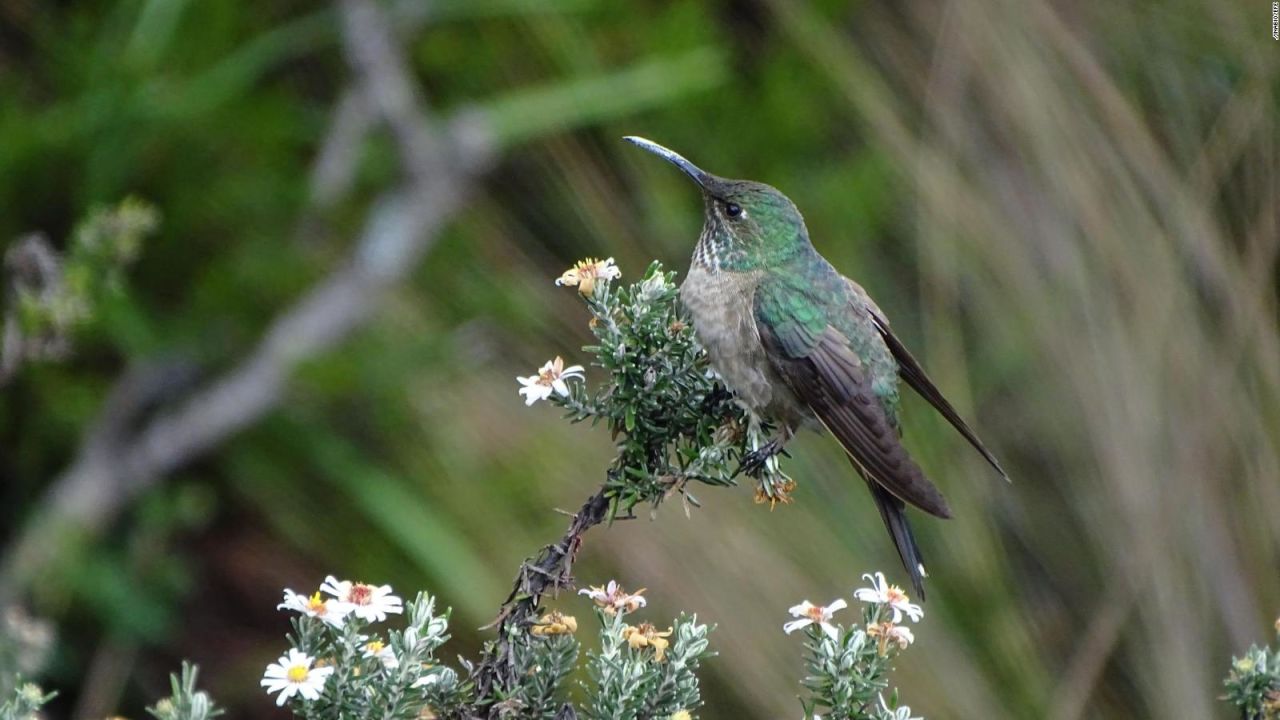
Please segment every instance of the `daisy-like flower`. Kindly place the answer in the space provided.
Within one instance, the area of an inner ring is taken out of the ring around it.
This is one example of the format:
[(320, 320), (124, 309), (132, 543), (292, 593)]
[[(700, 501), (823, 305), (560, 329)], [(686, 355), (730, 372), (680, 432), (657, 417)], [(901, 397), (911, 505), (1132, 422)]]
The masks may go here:
[(620, 277), (620, 270), (614, 263), (614, 259), (597, 260), (593, 258), (586, 258), (562, 274), (554, 283), (559, 286), (577, 287), (580, 294), (587, 297), (592, 296), (597, 280), (609, 281)]
[(848, 606), (844, 599), (838, 599), (826, 606), (815, 605), (806, 600), (800, 604), (790, 608), (789, 612), (793, 617), (800, 618), (784, 624), (783, 629), (788, 635), (794, 631), (816, 623), (827, 636), (834, 641), (838, 639), (839, 629), (829, 622), (835, 612)]
[(874, 576), (865, 573), (863, 577), (872, 583), (872, 587), (859, 589), (854, 592), (855, 598), (863, 602), (888, 605), (892, 610), (894, 623), (900, 623), (904, 613), (914, 622), (918, 622), (923, 616), (922, 608), (918, 605), (911, 603), (907, 594), (898, 586), (888, 584), (882, 572), (876, 572)]
[(282, 706), (295, 695), (301, 695), (304, 700), (318, 700), (327, 678), (334, 672), (332, 666), (313, 667), (314, 659), (294, 647), (289, 652), (267, 667), (261, 683), (268, 694), (279, 693), (276, 702), (278, 706)]
[(364, 620), (372, 622), (380, 622), (385, 620), (388, 614), (399, 614), (403, 612), (402, 599), (392, 594), (392, 589), (390, 585), (374, 586), (363, 583), (347, 581), (339, 581), (333, 576), (328, 576), (321, 587), (321, 591), (331, 594), (352, 613)]
[(646, 606), (646, 600), (642, 595), (645, 589), (641, 589), (633, 593), (627, 593), (615, 580), (610, 580), (606, 586), (592, 586), (586, 589), (579, 590), (578, 594), (587, 596), (608, 615), (613, 615), (620, 611), (628, 613), (635, 612), (638, 608)]
[(336, 628), (341, 628), (346, 617), (350, 612), (350, 608), (334, 599), (322, 599), (318, 591), (309, 597), (296, 593), (289, 589), (285, 589), (283, 602), (278, 605), (277, 609), (291, 610), (304, 614), (310, 617), (318, 618)]
[(672, 634), (673, 630), (669, 628), (665, 631), (660, 632), (651, 623), (643, 623), (638, 626), (623, 625), (622, 638), (627, 641), (630, 647), (635, 650), (650, 647), (654, 649), (654, 659), (660, 662), (664, 661), (666, 651), (670, 643), (666, 638)]
[(366, 658), (377, 658), (387, 670), (398, 668), (399, 662), (390, 646), (380, 639), (375, 638), (367, 641), (364, 645), (362, 656)]
[(558, 356), (553, 360), (547, 362), (539, 371), (537, 375), (515, 378), (522, 386), (518, 392), (525, 397), (526, 406), (547, 398), (554, 392), (564, 397), (569, 396), (569, 390), (566, 380), (571, 379), (585, 379), (584, 367), (576, 365), (565, 368), (563, 359)]
[(546, 636), (572, 634), (576, 632), (578, 626), (576, 619), (572, 616), (563, 614), (558, 611), (551, 611), (544, 615), (534, 624), (529, 629), (530, 634), (536, 636)]
[(900, 649), (904, 649), (914, 642), (914, 635), (908, 627), (896, 624), (888, 621), (870, 624), (866, 628), (867, 635), (878, 640), (879, 653), (884, 656), (890, 643), (896, 643)]

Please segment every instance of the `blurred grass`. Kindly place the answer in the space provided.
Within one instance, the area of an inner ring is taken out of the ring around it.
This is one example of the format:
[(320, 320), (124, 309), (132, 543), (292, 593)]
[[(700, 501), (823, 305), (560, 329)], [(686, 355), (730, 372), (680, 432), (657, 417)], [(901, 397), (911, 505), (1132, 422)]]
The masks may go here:
[[(933, 578), (918, 645), (901, 668), (904, 699), (927, 717), (1221, 717), (1219, 678), (1230, 654), (1265, 636), (1280, 602), (1280, 339), (1276, 311), (1276, 260), (1280, 245), (1277, 55), (1262, 8), (1188, 0), (1165, 4), (988, 0), (949, 3), (685, 2), (656, 3), (444, 3), (409, 46), (424, 91), (439, 110), (494, 109), (510, 148), (475, 202), (371, 328), (306, 370), (278, 415), (182, 473), (183, 484), (213, 489), (212, 519), (169, 523), (149, 540), (184, 561), (191, 585), (133, 561), (140, 508), (77, 559), (50, 569), (34, 596), (70, 628), (53, 675), (68, 713), (95, 648), (127, 638), (143, 646), (118, 709), (136, 714), (181, 655), (203, 664), (218, 696), (244, 716), (267, 715), (252, 674), (278, 650), (285, 624), (271, 609), (283, 585), (299, 588), (331, 572), (435, 590), (454, 607), (459, 649), (474, 650), (519, 560), (558, 534), (563, 518), (594, 487), (610, 454), (609, 438), (520, 403), (512, 377), (588, 341), (579, 308), (550, 281), (577, 256), (614, 255), (630, 278), (655, 257), (683, 269), (698, 228), (699, 202), (683, 178), (616, 141), (629, 132), (656, 138), (717, 173), (770, 181), (800, 204), (818, 248), (877, 297), (916, 352), (1010, 467), (1016, 483), (1002, 486), (920, 402), (908, 406), (908, 442), (953, 502), (955, 521), (916, 521)], [(0, 397), (0, 519), (15, 528), (71, 454), (110, 381), (129, 360), (179, 350), (217, 369), (248, 348), (272, 315), (339, 258), (367, 200), (397, 175), (388, 145), (369, 144), (350, 200), (323, 211), (319, 229), (297, 237), (310, 163), (346, 76), (329, 10), (300, 2), (256, 5), (106, 1), (60, 6), (0, 4), (0, 206), (0, 239), (38, 227), (59, 238), (91, 204), (139, 193), (163, 211), (162, 236), (147, 246), (123, 299), (67, 366), (33, 366)], [(675, 508), (589, 536), (578, 577), (649, 586), (654, 618), (686, 609), (719, 623), (706, 718), (794, 715), (799, 649), (778, 631), (786, 606), (848, 593), (863, 570), (898, 566), (877, 519), (833, 446), (809, 435), (798, 439), (788, 469), (801, 483), (796, 505), (764, 512), (745, 490), (700, 494), (706, 508), (687, 521)], [(111, 578), (98, 603), (93, 578)]]

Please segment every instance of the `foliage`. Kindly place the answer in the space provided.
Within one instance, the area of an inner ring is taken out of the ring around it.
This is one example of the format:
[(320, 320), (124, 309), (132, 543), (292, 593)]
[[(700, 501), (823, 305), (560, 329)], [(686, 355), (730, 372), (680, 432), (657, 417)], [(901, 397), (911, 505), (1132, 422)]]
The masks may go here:
[(587, 666), (590, 682), (584, 685), (588, 692), (589, 701), (583, 708), (582, 717), (592, 720), (627, 720), (631, 718), (666, 718), (680, 711), (691, 712), (702, 704), (696, 672), (701, 661), (711, 655), (706, 637), (711, 628), (698, 623), (696, 617), (680, 617), (664, 632), (645, 622), (635, 627), (625, 624), (626, 611), (608, 613), (597, 607), (596, 614), (601, 626), (601, 648), (590, 654)]
[(31, 616), (23, 607), (15, 605), (4, 610), (0, 617), (0, 697), (9, 697), (21, 684), (21, 678), (39, 677), (44, 670), (53, 651), (54, 629), (48, 620)]
[[(376, 621), (353, 613), (334, 623), (303, 614), (293, 620), (294, 631), (289, 637), (290, 647), (316, 663), (303, 668), (301, 680), (325, 670), (317, 679), (323, 688), (316, 696), (280, 694), (281, 703), (287, 699), (295, 713), (304, 717), (337, 719), (354, 717), (417, 718), (423, 707), (449, 707), (468, 692), (455, 671), (437, 663), (435, 651), (448, 640), (448, 613), (435, 612), (435, 599), (425, 593), (421, 593), (406, 605), (408, 622), (403, 630), (391, 629), (381, 633), (375, 632)], [(297, 670), (294, 665), (282, 662), (286, 681), (293, 679), (288, 672)]]
[(158, 701), (155, 705), (147, 708), (148, 712), (158, 720), (206, 720), (224, 714), (223, 710), (217, 707), (207, 693), (196, 689), (198, 667), (184, 661), (179, 674), (171, 674), (170, 679), (172, 691), (171, 695)]
[(11, 373), (22, 360), (43, 360), (63, 358), (69, 353), (73, 333), (88, 325), (103, 302), (122, 294), (124, 273), (139, 255), (143, 239), (154, 232), (158, 225), (158, 213), (150, 205), (135, 198), (128, 198), (115, 207), (96, 207), (73, 230), (66, 253), (58, 254), (40, 234), (27, 235), (4, 254), (9, 277), (5, 307), (4, 367), (0, 367), (0, 381), (7, 370)]
[[(377, 617), (363, 611), (371, 607), (364, 592), (372, 586), (349, 582), (336, 591), (338, 585), (327, 583), (309, 599), (287, 590), (281, 608), (298, 612), (289, 639), (290, 650), (268, 669), (261, 684), (297, 715), (311, 719), (364, 717), (413, 719), (425, 717), (476, 717), (481, 700), (494, 707), (497, 717), (559, 718), (570, 708), (568, 679), (577, 666), (580, 653), (576, 618), (553, 611), (529, 627), (512, 629), (517, 684), (494, 702), (477, 697), (473, 687), (454, 670), (439, 663), (436, 652), (448, 639), (448, 612), (436, 613), (434, 598), (422, 592), (404, 607), (409, 618), (405, 629), (377, 630), (387, 613), (400, 614), (400, 602), (387, 585), (380, 600), (386, 612)], [(695, 674), (701, 661), (709, 656), (706, 625), (682, 616), (665, 633), (644, 622), (634, 628), (624, 622), (629, 610), (596, 603), (601, 650), (588, 656), (587, 669), (594, 682), (584, 685), (583, 717), (601, 719), (664, 718), (681, 710), (690, 712), (702, 703)], [(169, 707), (177, 707), (181, 695), (175, 678), (175, 695)], [(169, 715), (176, 720), (186, 720), (187, 715)], [(629, 609), (643, 606), (642, 599)]]
[(15, 288), (17, 305), (23, 333), (28, 335), (51, 334), (65, 334), (92, 318), (93, 310), (107, 292), (121, 292), (124, 271), (137, 259), (143, 238), (155, 231), (158, 224), (158, 214), (150, 205), (131, 197), (113, 208), (97, 207), (74, 229), (66, 256), (61, 259), (61, 276), (39, 291), (18, 284)]
[(842, 625), (837, 637), (833, 638), (811, 627), (806, 633), (805, 664), (808, 673), (802, 683), (811, 695), (802, 702), (806, 717), (817, 715), (834, 720), (895, 720), (900, 714), (909, 715), (909, 708), (897, 707), (897, 691), (891, 693), (892, 701), (887, 704), (882, 697), (888, 686), (887, 673), (900, 649), (897, 644), (884, 638), (877, 639), (869, 636), (866, 628), (880, 625), (884, 620), (884, 606), (870, 605), (863, 610), (863, 625), (846, 629)]
[[(515, 675), (525, 679), (502, 701), (525, 717), (552, 720), (558, 716), (568, 700), (569, 687), (566, 681), (576, 668), (581, 646), (572, 634), (564, 632), (536, 635), (515, 630), (511, 639), (514, 645)], [(576, 620), (565, 616), (561, 622), (568, 620), (576, 627)], [(566, 631), (569, 625), (561, 625)]]
[(0, 720), (38, 720), (40, 709), (54, 697), (57, 693), (46, 693), (38, 686), (33, 683), (20, 683), (0, 704)]
[[(694, 505), (699, 501), (687, 491), (690, 480), (716, 487), (734, 484), (742, 460), (763, 444), (761, 437), (769, 428), (744, 411), (711, 368), (678, 297), (675, 275), (654, 261), (636, 284), (615, 287), (611, 280), (618, 273), (612, 262), (587, 259), (565, 273), (558, 283), (576, 286), (590, 313), (589, 326), (597, 342), (582, 349), (593, 356), (592, 366), (604, 370), (607, 379), (592, 392), (584, 383), (564, 381), (566, 391), (545, 392), (550, 402), (569, 411), (566, 416), (575, 422), (603, 423), (616, 441), (617, 455), (609, 469), (606, 490), (611, 501), (610, 517), (630, 513), (637, 504), (648, 503), (655, 507), (677, 493)], [(757, 497), (762, 501), (787, 502), (795, 484), (780, 469), (775, 455), (759, 467)], [(601, 277), (578, 283), (578, 272), (601, 273)], [(539, 376), (531, 376), (522, 383), (538, 382)]]
[(861, 623), (848, 627), (832, 621), (835, 613), (847, 607), (845, 599), (838, 599), (827, 606), (816, 606), (807, 601), (790, 609), (796, 619), (783, 626), (787, 633), (804, 628), (806, 677), (801, 682), (810, 694), (801, 700), (805, 717), (820, 717), (832, 720), (912, 720), (909, 707), (899, 706), (897, 689), (892, 691), (887, 701), (883, 695), (889, 687), (888, 674), (900, 652), (916, 641), (913, 632), (903, 621), (919, 622), (924, 612), (898, 587), (887, 583), (881, 573), (863, 576), (873, 584), (855, 591), (854, 598), (862, 602)]
[[(1275, 720), (1280, 717), (1280, 649), (1269, 647), (1261, 647), (1252, 646), (1243, 657), (1233, 658), (1230, 671), (1224, 681), (1226, 688), (1225, 700), (1237, 708), (1243, 720)], [(1280, 621), (1277, 621), (1277, 632), (1280, 633)]]
[[(902, 683), (914, 709), (955, 717), (1209, 717), (1222, 712), (1204, 678), (1220, 677), (1235, 638), (1259, 632), (1280, 595), (1280, 508), (1274, 205), (1280, 77), (1266, 15), (1251, 3), (981, 2), (977, 3), (794, 1), (618, 3), (595, 0), (389, 0), (422, 20), (397, 22), (413, 73), (442, 122), (490, 108), (509, 143), (469, 206), (358, 338), (309, 361), (275, 414), (170, 477), (201, 500), (205, 522), (174, 523), (166, 534), (137, 532), (174, 504), (173, 485), (160, 485), (17, 593), (61, 629), (46, 674), (26, 676), (60, 692), (50, 716), (93, 702), (92, 716), (143, 717), (150, 669), (197, 646), (207, 670), (272, 659), (280, 630), (259, 613), (224, 622), (229, 608), (248, 606), (246, 578), (289, 577), (331, 566), (435, 590), (454, 611), (451, 644), (474, 653), (512, 567), (563, 524), (556, 512), (590, 492), (615, 454), (609, 438), (521, 413), (509, 378), (594, 340), (577, 321), (580, 308), (543, 278), (589, 250), (614, 255), (630, 272), (654, 257), (682, 272), (701, 212), (684, 178), (635, 155), (618, 137), (637, 132), (680, 150), (712, 172), (767, 181), (797, 201), (819, 250), (871, 292), (915, 354), (1020, 482), (994, 485), (946, 428), (910, 397), (904, 413), (907, 445), (954, 505), (954, 521), (915, 521), (931, 574), (931, 635), (945, 651), (917, 653)], [(124, 369), (177, 354), (210, 376), (242, 360), (272, 321), (345, 257), (369, 199), (399, 179), (391, 142), (377, 129), (342, 153), (357, 164), (349, 192), (335, 200), (314, 191), (336, 104), (351, 81), (333, 9), (295, 0), (267, 5), (152, 0), (7, 3), (0, 17), (0, 247), (38, 229), (63, 251), (91, 209), (138, 195), (162, 210), (164, 222), (126, 273), (128, 291), (76, 330), (71, 362), (33, 363), (0, 392), (0, 525), (15, 531), (35, 518)], [(755, 513), (733, 492), (691, 523), (668, 511), (639, 554), (629, 539), (646, 521), (627, 521), (579, 561), (582, 573), (636, 572), (678, 607), (714, 612), (723, 638), (769, 624), (779, 608), (860, 566), (897, 563), (863, 490), (834, 446), (802, 432), (786, 465), (801, 484), (786, 512)], [(702, 672), (707, 718), (794, 718), (793, 675), (776, 670), (787, 639), (762, 636), (755, 652), (724, 652)], [(117, 656), (118, 692), (86, 687), (91, 661), (106, 639), (136, 651)], [(218, 693), (228, 712), (243, 718), (271, 710), (258, 696)], [(205, 588), (229, 591), (208, 603)]]
[[(261, 684), (296, 715), (306, 718), (472, 718), (476, 717), (607, 720), (690, 720), (703, 703), (698, 672), (703, 661), (716, 655), (709, 648), (710, 626), (682, 613), (665, 631), (648, 622), (628, 623), (648, 603), (642, 592), (628, 593), (615, 582), (579, 591), (592, 600), (600, 649), (587, 652), (581, 703), (572, 702), (568, 680), (578, 667), (580, 648), (577, 618), (553, 609), (529, 626), (510, 628), (516, 684), (495, 700), (476, 696), (473, 687), (435, 657), (448, 638), (448, 612), (436, 613), (434, 598), (423, 592), (405, 606), (390, 588), (330, 579), (310, 597), (287, 590), (279, 609), (295, 612), (288, 652), (268, 667)], [(854, 592), (864, 604), (860, 624), (847, 628), (831, 621), (833, 613), (847, 605), (842, 599), (825, 608), (806, 602), (791, 609), (794, 619), (783, 627), (787, 633), (804, 628), (807, 699), (802, 700), (805, 716), (842, 720), (913, 720), (909, 708), (898, 704), (896, 689), (886, 701), (887, 675), (900, 651), (915, 641), (909, 629), (899, 624), (905, 615), (917, 622), (923, 613), (898, 587), (888, 585), (878, 572), (872, 587)], [(204, 720), (220, 714), (206, 694), (195, 689), (196, 669), (184, 663), (181, 676), (171, 676), (173, 694), (148, 710), (159, 720)], [(404, 629), (376, 629), (387, 617), (408, 610)], [(474, 664), (459, 658), (468, 670)]]

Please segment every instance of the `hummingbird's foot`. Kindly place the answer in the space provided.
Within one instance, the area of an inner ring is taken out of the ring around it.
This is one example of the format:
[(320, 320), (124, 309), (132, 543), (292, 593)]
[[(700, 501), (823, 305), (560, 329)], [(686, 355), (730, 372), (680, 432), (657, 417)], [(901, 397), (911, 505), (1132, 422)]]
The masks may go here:
[(784, 449), (784, 440), (780, 438), (775, 438), (757, 449), (746, 453), (741, 460), (738, 471), (735, 475), (744, 473), (749, 476), (758, 478), (767, 469), (769, 461), (780, 454), (789, 457), (789, 453)]

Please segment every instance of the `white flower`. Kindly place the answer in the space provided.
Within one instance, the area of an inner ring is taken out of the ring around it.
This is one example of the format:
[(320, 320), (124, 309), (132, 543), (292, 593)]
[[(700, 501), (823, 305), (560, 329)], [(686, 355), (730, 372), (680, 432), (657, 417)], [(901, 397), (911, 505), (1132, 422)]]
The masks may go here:
[(585, 376), (583, 366), (576, 365), (565, 368), (563, 359), (558, 356), (553, 360), (546, 362), (537, 375), (526, 377), (517, 377), (518, 382), (523, 386), (519, 390), (520, 394), (525, 396), (526, 406), (531, 406), (534, 402), (550, 397), (553, 391), (564, 397), (569, 396), (569, 390), (566, 380), (573, 378), (582, 380)]
[(314, 700), (318, 699), (328, 676), (334, 672), (332, 667), (312, 667), (314, 660), (298, 649), (294, 648), (266, 668), (261, 684), (268, 694), (279, 693), (276, 705), (281, 706), (296, 694), (300, 694), (304, 700)]
[(801, 618), (784, 624), (783, 629), (787, 634), (815, 623), (833, 640), (837, 640), (839, 632), (837, 627), (829, 622), (835, 611), (848, 607), (846, 601), (842, 599), (838, 599), (826, 606), (814, 605), (807, 600), (789, 609), (789, 613), (794, 617)]
[(366, 658), (376, 658), (381, 661), (384, 667), (388, 669), (394, 669), (398, 667), (399, 662), (390, 646), (381, 640), (375, 638), (364, 643), (362, 656)]
[(866, 628), (867, 636), (878, 639), (880, 652), (883, 656), (889, 643), (896, 643), (901, 650), (914, 642), (914, 635), (908, 627), (885, 621), (879, 623), (869, 624)]
[(278, 605), (278, 609), (292, 610), (313, 617), (318, 618), (336, 628), (341, 628), (345, 618), (350, 612), (350, 608), (333, 599), (321, 599), (319, 591), (309, 597), (298, 594), (289, 589), (284, 589), (284, 601)]
[(582, 296), (592, 296), (596, 281), (601, 280), (609, 281), (620, 277), (620, 270), (614, 263), (614, 259), (597, 260), (592, 258), (587, 258), (576, 263), (574, 267), (564, 272), (554, 283), (559, 286), (577, 287)]
[(321, 591), (331, 594), (352, 613), (362, 619), (372, 622), (383, 622), (389, 613), (398, 614), (403, 612), (402, 600), (393, 594), (390, 585), (375, 586), (351, 581), (338, 581), (334, 576), (328, 576), (321, 587)]
[(888, 605), (893, 610), (893, 623), (900, 623), (904, 613), (914, 622), (918, 622), (923, 616), (922, 608), (918, 605), (910, 602), (908, 596), (900, 587), (888, 584), (883, 574), (878, 572), (873, 576), (865, 573), (863, 577), (872, 583), (872, 587), (859, 589), (854, 592), (855, 598), (863, 602)]
[(627, 593), (615, 580), (610, 580), (606, 586), (592, 586), (586, 589), (579, 590), (578, 594), (587, 596), (591, 599), (609, 615), (614, 615), (620, 610), (629, 613), (646, 606), (647, 602), (642, 593), (646, 590), (642, 588), (634, 593)]

